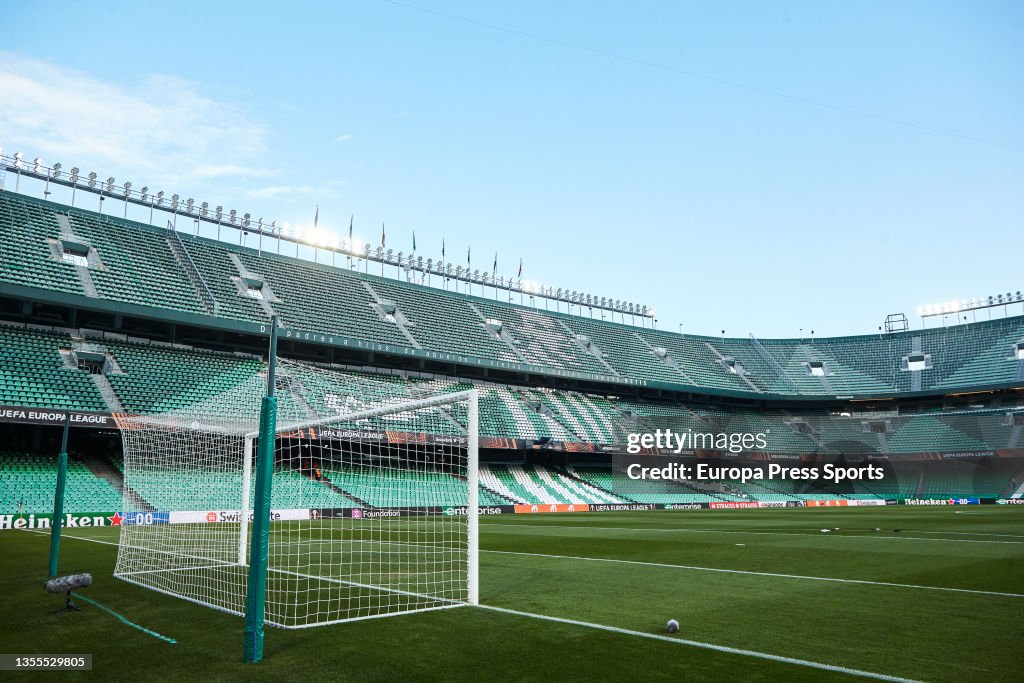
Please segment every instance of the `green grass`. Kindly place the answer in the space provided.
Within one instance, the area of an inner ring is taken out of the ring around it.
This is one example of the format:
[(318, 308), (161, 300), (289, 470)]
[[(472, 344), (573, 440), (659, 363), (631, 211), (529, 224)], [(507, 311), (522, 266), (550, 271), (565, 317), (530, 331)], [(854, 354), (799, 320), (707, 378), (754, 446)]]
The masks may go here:
[[(489, 605), (662, 636), (669, 617), (683, 623), (678, 638), (914, 679), (944, 681), (1019, 680), (1024, 627), (1024, 508), (992, 507), (659, 512), (484, 517), (481, 524), (481, 602)], [(295, 631), (268, 628), (265, 661), (256, 667), (241, 664), (242, 619), (112, 579), (116, 546), (84, 540), (117, 542), (117, 529), (67, 529), (60, 573), (91, 572), (96, 582), (82, 593), (179, 642), (172, 646), (125, 626), (89, 604), (79, 613), (51, 614), (62, 602), (44, 591), (48, 536), (25, 531), (0, 531), (0, 582), (7, 617), (0, 633), (0, 652), (94, 654), (94, 671), (60, 677), (111, 680), (251, 680), (258, 669), (260, 680), (527, 680), (720, 679), (817, 680), (843, 677), (838, 673), (631, 635), (474, 608), (453, 609)], [(820, 581), (805, 577), (824, 577), (904, 585)], [(980, 592), (929, 591), (928, 586)], [(840, 529), (823, 535), (821, 527)]]

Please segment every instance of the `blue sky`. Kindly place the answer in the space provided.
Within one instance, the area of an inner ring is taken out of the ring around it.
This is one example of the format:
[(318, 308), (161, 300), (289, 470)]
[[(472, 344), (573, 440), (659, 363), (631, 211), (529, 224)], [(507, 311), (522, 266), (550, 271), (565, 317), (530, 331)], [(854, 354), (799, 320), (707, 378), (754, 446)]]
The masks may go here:
[(344, 232), (353, 213), (357, 236), (375, 243), (385, 222), (389, 247), (409, 250), (414, 229), (420, 254), (439, 256), (442, 238), (453, 261), (472, 244), (475, 267), (488, 270), (497, 251), (500, 272), (513, 275), (521, 257), (530, 280), (655, 306), (660, 328), (707, 334), (793, 336), (813, 328), (819, 336), (872, 332), (890, 311), (913, 315), (918, 304), (1021, 290), (1024, 253), (1024, 5), (1018, 2), (698, 3), (651, 2), (480, 3), (415, 0), (411, 6), (379, 0), (329, 3), (174, 3), (172, 13), (144, 3), (29, 3), (0, 0), (5, 25), (0, 57), (0, 146), (186, 196), (284, 221), (309, 223), (318, 204), (321, 224)]

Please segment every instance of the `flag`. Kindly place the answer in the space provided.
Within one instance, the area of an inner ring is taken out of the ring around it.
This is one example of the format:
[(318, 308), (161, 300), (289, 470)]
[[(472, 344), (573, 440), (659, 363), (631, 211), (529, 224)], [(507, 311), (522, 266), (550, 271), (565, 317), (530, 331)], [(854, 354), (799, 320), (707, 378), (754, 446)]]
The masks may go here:
[(385, 230), (384, 223), (382, 223), (381, 244), (382, 248), (386, 246), (386, 235)]
[(520, 262), (517, 277), (519, 279), (521, 279), (522, 273), (522, 259), (520, 259)]
[(471, 247), (467, 246), (467, 265), (471, 265)]
[(493, 265), (492, 272), (496, 273), (497, 269), (497, 252), (495, 252), (494, 262)]
[(446, 241), (442, 240), (442, 261), (444, 260), (445, 256), (445, 242)]
[(354, 215), (353, 213), (350, 217), (349, 236), (349, 241), (350, 245), (352, 244), (353, 236), (353, 229)]
[(413, 229), (412, 236), (412, 250), (415, 254), (417, 248), (416, 245), (416, 241), (415, 232)]

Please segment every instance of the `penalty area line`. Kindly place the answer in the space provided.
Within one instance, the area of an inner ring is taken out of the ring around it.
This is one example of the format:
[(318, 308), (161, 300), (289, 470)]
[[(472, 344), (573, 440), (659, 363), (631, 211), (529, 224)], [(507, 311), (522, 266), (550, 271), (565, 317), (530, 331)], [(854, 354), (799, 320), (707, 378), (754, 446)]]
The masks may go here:
[(736, 655), (816, 669), (830, 672), (899, 683), (917, 683), (915, 679), (911, 679), (835, 665), (721, 645), (650, 633), (590, 622), (516, 610), (489, 605), (479, 604), (480, 608), (496, 612), (528, 618), (537, 619), (609, 632), (618, 634), (644, 638)]

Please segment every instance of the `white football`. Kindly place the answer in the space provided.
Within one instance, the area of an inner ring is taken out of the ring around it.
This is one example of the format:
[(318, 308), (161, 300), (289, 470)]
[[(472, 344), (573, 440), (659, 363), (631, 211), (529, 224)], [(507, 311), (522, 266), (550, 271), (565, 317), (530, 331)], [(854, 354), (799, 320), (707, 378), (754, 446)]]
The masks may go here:
[(667, 622), (667, 628), (669, 633), (677, 633), (679, 630), (679, 623), (674, 619), (672, 619)]

